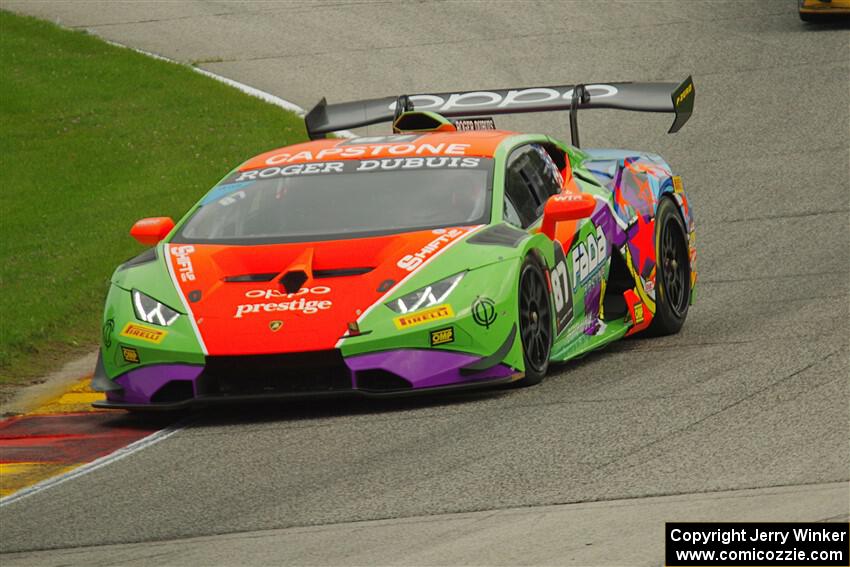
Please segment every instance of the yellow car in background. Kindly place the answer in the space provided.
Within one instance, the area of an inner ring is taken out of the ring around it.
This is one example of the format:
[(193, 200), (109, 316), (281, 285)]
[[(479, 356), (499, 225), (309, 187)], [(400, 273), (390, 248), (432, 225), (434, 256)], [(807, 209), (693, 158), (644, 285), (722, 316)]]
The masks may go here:
[(799, 15), (801, 19), (806, 22), (822, 22), (834, 18), (846, 18), (850, 17), (850, 0), (799, 0)]

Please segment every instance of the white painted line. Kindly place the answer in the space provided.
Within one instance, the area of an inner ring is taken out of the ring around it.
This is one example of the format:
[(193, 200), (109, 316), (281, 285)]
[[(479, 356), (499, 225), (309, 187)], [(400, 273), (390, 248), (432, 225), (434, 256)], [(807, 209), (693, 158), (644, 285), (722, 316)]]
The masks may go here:
[[(84, 475), (113, 463), (170, 437), (182, 429), (189, 420), (186, 419), (149, 435), (98, 459), (55, 477), (47, 479), (0, 499), (0, 507), (9, 505), (20, 500)], [(307, 112), (298, 105), (267, 92), (200, 68), (186, 65), (195, 72), (230, 86), (244, 93), (294, 113), (303, 117)], [(143, 55), (178, 65), (183, 65), (179, 61), (110, 40), (104, 39), (105, 43), (126, 49), (130, 49)], [(348, 130), (341, 130), (333, 133), (341, 138), (357, 138), (356, 134)], [(196, 332), (205, 352), (207, 352), (196, 326)], [(172, 277), (171, 262), (166, 262)], [(189, 310), (184, 298), (184, 306)]]
[(191, 418), (185, 418), (173, 425), (166, 427), (98, 459), (62, 474), (45, 480), (0, 499), (0, 508), (22, 499), (84, 475), (122, 459), (166, 439), (184, 428), (189, 422)]
[[(206, 70), (190, 65), (184, 65), (187, 67), (198, 73), (228, 85), (244, 93), (257, 98), (274, 105), (295, 113), (302, 118), (306, 115), (306, 111), (301, 107), (291, 102), (256, 88)], [(104, 39), (108, 44), (125, 49), (129, 49), (141, 54), (157, 59), (180, 65), (183, 65), (182, 63), (164, 56), (129, 46), (113, 41)], [(354, 138), (358, 136), (349, 130), (343, 130), (332, 133), (340, 138)]]
[[(40, 482), (6, 497), (0, 499), (0, 507), (5, 506), (32, 495), (43, 491), (108, 465), (132, 454), (166, 439), (177, 432), (185, 426), (188, 420), (182, 420), (176, 424), (147, 436), (96, 460), (60, 475)], [(244, 93), (289, 111), (293, 112), (302, 117), (306, 114), (305, 110), (299, 106), (284, 99), (239, 82), (196, 67), (186, 65), (190, 69), (203, 75), (233, 87)], [(181, 65), (178, 61), (150, 52), (135, 48), (113, 41), (103, 39), (109, 44), (118, 47), (131, 50), (153, 58)], [(342, 138), (352, 138), (357, 137), (352, 131), (343, 130), (333, 133)], [(169, 272), (171, 272), (170, 262), (166, 262), (169, 266)], [(197, 333), (202, 345), (203, 341)]]
[[(185, 426), (188, 420), (182, 420), (174, 425), (158, 431), (100, 458), (58, 476), (44, 480), (8, 496), (0, 499), (0, 507), (8, 505), (38, 493), (106, 466), (171, 437)], [(303, 117), (307, 112), (296, 104), (267, 92), (194, 66), (185, 65), (195, 72), (230, 86), (244, 93), (294, 113)], [(183, 65), (179, 61), (110, 40), (104, 39), (105, 43), (126, 49), (130, 49), (143, 55), (178, 65)], [(333, 133), (341, 138), (357, 138), (356, 134), (348, 130), (341, 130)], [(171, 263), (167, 261), (169, 272), (171, 274)], [(202, 346), (203, 341), (197, 333)]]

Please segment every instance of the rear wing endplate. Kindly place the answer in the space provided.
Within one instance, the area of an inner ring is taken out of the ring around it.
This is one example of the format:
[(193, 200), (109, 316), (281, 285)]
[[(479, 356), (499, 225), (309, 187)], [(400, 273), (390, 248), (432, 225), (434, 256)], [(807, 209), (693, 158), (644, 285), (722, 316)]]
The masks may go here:
[(636, 83), (632, 82), (573, 85), (409, 95), (364, 100), (329, 105), (324, 98), (305, 116), (305, 125), (311, 139), (324, 138), (327, 133), (386, 122), (391, 122), (403, 112), (415, 110), (435, 112), (449, 118), (484, 116), (519, 113), (569, 110), (574, 145), (579, 145), (576, 118), (578, 109), (605, 108), (645, 112), (673, 113), (675, 117), (668, 133), (677, 132), (692, 115), (695, 93), (691, 76), (681, 83)]

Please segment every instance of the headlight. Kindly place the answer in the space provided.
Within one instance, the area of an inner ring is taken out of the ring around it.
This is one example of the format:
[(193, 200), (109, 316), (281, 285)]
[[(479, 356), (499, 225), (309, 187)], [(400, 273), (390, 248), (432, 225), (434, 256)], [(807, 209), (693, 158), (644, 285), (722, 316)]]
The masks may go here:
[(444, 301), (460, 282), (466, 272), (462, 272), (415, 291), (407, 294), (386, 304), (391, 309), (397, 313), (401, 314), (405, 314), (435, 305)]
[(178, 312), (150, 297), (139, 291), (134, 289), (132, 293), (134, 311), (137, 318), (142, 321), (162, 326), (170, 326), (179, 316)]

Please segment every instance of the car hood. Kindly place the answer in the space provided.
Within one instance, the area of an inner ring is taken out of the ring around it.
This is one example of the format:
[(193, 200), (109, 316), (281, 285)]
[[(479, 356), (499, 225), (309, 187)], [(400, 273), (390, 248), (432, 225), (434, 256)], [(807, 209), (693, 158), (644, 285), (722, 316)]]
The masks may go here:
[(164, 248), (169, 271), (193, 318), (208, 355), (261, 354), (332, 349), (348, 331), (349, 324), (360, 320), (369, 308), (391, 294), (402, 281), (418, 271), (436, 256), (479, 228), (475, 226), (439, 229), (376, 237), (308, 243), (293, 243), (247, 246), (200, 244), (166, 244)]

